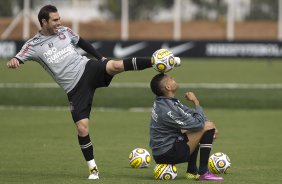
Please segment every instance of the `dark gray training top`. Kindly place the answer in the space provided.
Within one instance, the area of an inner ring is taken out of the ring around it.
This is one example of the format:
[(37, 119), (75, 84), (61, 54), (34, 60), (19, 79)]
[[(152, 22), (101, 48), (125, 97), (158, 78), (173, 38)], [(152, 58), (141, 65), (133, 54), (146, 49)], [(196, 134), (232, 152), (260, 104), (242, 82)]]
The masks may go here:
[(160, 97), (156, 97), (153, 107), (151, 116), (150, 129), (150, 146), (152, 150), (152, 154), (157, 156), (163, 154), (173, 147), (173, 145), (177, 138), (182, 135), (181, 129), (187, 129), (191, 131), (196, 131), (203, 128), (206, 119), (203, 112), (201, 106), (196, 106), (195, 109), (190, 108), (180, 103), (178, 99), (174, 98)]

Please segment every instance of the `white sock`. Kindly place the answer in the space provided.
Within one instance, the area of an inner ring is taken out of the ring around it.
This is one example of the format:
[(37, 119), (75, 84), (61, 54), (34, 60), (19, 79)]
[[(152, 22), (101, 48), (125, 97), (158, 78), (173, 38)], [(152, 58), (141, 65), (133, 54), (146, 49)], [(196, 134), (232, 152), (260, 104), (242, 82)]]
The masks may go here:
[(88, 168), (89, 167), (91, 169), (93, 169), (96, 165), (95, 160), (93, 159), (89, 161), (87, 161)]

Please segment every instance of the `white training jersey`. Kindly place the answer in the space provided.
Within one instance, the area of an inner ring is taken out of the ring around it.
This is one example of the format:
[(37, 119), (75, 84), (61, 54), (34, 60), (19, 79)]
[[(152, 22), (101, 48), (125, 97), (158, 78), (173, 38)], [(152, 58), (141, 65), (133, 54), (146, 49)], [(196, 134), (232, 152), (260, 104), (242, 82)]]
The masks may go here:
[(75, 86), (78, 82), (82, 75), (84, 71), (88, 58), (79, 54), (75, 47), (79, 40), (79, 36), (73, 32), (70, 28), (66, 27), (61, 27), (56, 35), (46, 36), (39, 32), (32, 38), (26, 42), (19, 53), (15, 57), (23, 63), (28, 60), (32, 60), (38, 62), (54, 79), (67, 93), (71, 91)]

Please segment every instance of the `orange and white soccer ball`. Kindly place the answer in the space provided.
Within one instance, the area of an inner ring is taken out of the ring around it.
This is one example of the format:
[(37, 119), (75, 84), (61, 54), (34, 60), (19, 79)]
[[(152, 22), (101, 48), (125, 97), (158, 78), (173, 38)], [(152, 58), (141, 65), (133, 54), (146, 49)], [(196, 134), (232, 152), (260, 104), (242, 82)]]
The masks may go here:
[(176, 178), (177, 174), (177, 169), (175, 165), (169, 164), (157, 164), (154, 169), (154, 178), (157, 180), (172, 180)]
[(155, 51), (152, 56), (151, 58), (151, 62), (154, 69), (159, 72), (164, 73), (169, 71), (174, 67), (175, 63), (175, 58), (173, 54), (170, 50), (166, 49), (160, 49), (156, 51)]
[(145, 168), (149, 166), (151, 161), (151, 157), (149, 152), (146, 149), (142, 148), (137, 148), (133, 150), (129, 155), (129, 162), (131, 167), (134, 168)]
[(226, 174), (230, 172), (231, 164), (230, 158), (224, 153), (220, 152), (218, 152), (213, 154), (212, 154), (209, 159), (208, 166), (209, 169), (212, 173), (217, 174)]

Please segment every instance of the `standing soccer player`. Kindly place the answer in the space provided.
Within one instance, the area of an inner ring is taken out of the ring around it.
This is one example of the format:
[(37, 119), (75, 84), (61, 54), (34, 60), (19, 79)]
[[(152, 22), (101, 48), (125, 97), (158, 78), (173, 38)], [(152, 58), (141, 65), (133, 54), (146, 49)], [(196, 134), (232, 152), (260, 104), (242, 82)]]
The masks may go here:
[[(194, 93), (190, 92), (185, 93), (185, 98), (189, 101), (193, 102), (195, 106), (195, 109), (191, 108), (182, 104), (175, 96), (175, 94), (178, 88), (178, 84), (171, 76), (163, 74), (157, 74), (151, 81), (151, 90), (156, 96), (153, 107), (150, 125), (150, 145), (153, 157), (157, 164), (176, 164), (189, 162), (187, 169), (186, 176), (187, 179), (218, 181), (223, 181), (223, 177), (218, 177), (208, 171), (208, 162), (209, 156), (212, 146), (213, 139), (217, 137), (217, 130), (214, 124), (206, 119), (199, 102)], [(196, 164), (198, 152), (200, 148), (200, 160), (199, 171)]]
[[(73, 32), (70, 28), (61, 25), (60, 16), (55, 6), (50, 5), (46, 5), (39, 10), (38, 19), (42, 29), (32, 38), (26, 42), (19, 53), (7, 63), (7, 68), (18, 68), (22, 64), (28, 60), (33, 60), (39, 63), (53, 78), (64, 90), (67, 94), (70, 105), (70, 108), (73, 120), (76, 126), (78, 134), (78, 140), (81, 150), (88, 165), (90, 173), (88, 179), (99, 179), (98, 169), (94, 159), (93, 146), (89, 134), (89, 118), (95, 89), (101, 87), (107, 87), (110, 83), (114, 75), (124, 71), (135, 70), (142, 70), (151, 67), (151, 63), (150, 58), (129, 58), (122, 60), (111, 60), (101, 56), (90, 43), (86, 41)], [(88, 53), (94, 56), (97, 60), (92, 60), (79, 54), (76, 49), (75, 44)]]

